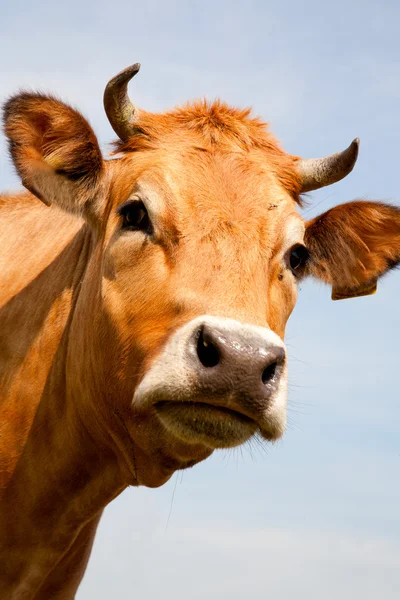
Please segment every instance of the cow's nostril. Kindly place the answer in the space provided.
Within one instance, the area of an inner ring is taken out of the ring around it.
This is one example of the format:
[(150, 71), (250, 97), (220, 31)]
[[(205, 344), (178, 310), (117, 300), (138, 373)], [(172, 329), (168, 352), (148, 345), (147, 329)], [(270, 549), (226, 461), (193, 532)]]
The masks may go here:
[(278, 364), (277, 362), (273, 362), (264, 369), (262, 373), (262, 381), (264, 385), (265, 385), (271, 381), (274, 377)]
[(197, 344), (197, 354), (200, 361), (203, 366), (208, 368), (217, 366), (220, 361), (220, 355), (217, 347), (206, 334), (203, 327), (202, 327), (199, 334)]

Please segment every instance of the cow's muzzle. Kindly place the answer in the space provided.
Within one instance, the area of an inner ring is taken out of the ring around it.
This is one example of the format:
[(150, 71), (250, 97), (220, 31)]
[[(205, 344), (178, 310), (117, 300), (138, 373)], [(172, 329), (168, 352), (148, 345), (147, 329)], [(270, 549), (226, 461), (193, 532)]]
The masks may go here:
[(243, 324), (232, 319), (203, 316), (195, 319), (176, 331), (166, 344), (143, 379), (134, 396), (134, 410), (139, 412), (153, 410), (156, 416), (172, 434), (189, 443), (202, 443), (211, 448), (231, 447), (242, 443), (256, 433), (260, 433), (265, 439), (273, 440), (281, 437), (286, 425), (287, 364), (285, 347), (280, 338), (267, 328)]

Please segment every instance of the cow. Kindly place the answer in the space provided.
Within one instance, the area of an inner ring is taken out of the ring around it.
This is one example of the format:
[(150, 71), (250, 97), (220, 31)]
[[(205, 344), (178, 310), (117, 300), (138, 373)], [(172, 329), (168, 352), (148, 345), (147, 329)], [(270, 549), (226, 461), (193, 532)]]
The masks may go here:
[(332, 286), (333, 299), (373, 293), (378, 279), (400, 262), (400, 208), (382, 203), (357, 200), (334, 208), (307, 222), (299, 213), (304, 193), (335, 183), (350, 173), (358, 156), (358, 139), (342, 152), (320, 159), (301, 159), (282, 150), (262, 121), (246, 111), (219, 102), (198, 101), (162, 114), (153, 114), (135, 107), (128, 97), (127, 84), (140, 68), (136, 63), (110, 80), (103, 95), (106, 114), (118, 138), (112, 157), (105, 161), (92, 128), (79, 112), (52, 96), (23, 92), (12, 97), (4, 104), (4, 128), (13, 162), (26, 191), (0, 196), (0, 388), (1, 392), (0, 441), (0, 597), (9, 600), (62, 600), (74, 598), (88, 560), (102, 509), (128, 486), (161, 487), (177, 470), (189, 468), (210, 456), (214, 450), (238, 446), (255, 436), (271, 442), (282, 436), (286, 424), (287, 360), (284, 338), (286, 324), (295, 304), (299, 281), (310, 275)]

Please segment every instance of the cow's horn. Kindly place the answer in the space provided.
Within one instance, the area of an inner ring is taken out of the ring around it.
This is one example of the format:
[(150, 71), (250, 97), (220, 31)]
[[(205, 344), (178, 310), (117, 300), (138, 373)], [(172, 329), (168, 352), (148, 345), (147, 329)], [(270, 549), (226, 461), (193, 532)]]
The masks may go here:
[(106, 86), (104, 94), (104, 108), (110, 123), (115, 132), (122, 141), (125, 141), (134, 134), (136, 129), (135, 124), (138, 120), (138, 110), (132, 103), (129, 98), (127, 90), (129, 81), (137, 74), (140, 68), (140, 63), (136, 63), (126, 68), (111, 79)]
[(301, 193), (307, 192), (338, 182), (349, 174), (352, 170), (357, 160), (359, 148), (359, 140), (357, 137), (347, 149), (343, 151), (324, 158), (314, 159), (303, 159), (299, 160), (297, 167), (302, 179), (302, 184)]

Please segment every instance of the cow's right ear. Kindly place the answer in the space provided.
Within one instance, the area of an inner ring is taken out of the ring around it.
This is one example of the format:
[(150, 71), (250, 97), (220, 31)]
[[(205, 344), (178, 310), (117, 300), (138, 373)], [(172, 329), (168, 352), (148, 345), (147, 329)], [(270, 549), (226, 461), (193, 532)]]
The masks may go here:
[(70, 213), (92, 219), (100, 209), (96, 204), (96, 195), (104, 168), (104, 163), (96, 136), (90, 126), (81, 114), (65, 104), (51, 97), (36, 94), (22, 93), (11, 98), (4, 106), (4, 129), (9, 141), (9, 147), (12, 158), (24, 186), (47, 205), (55, 204)]

